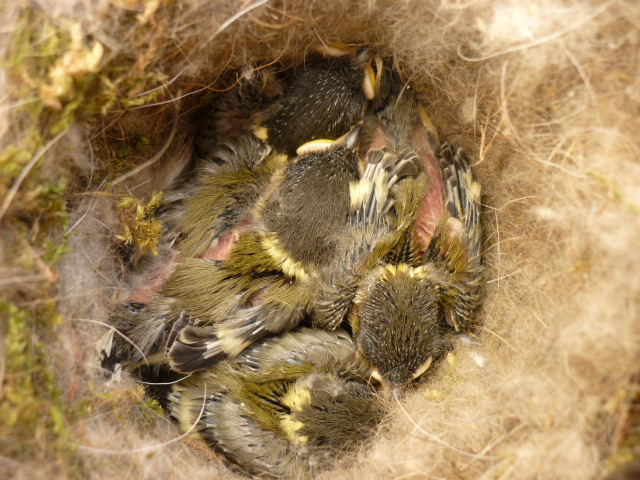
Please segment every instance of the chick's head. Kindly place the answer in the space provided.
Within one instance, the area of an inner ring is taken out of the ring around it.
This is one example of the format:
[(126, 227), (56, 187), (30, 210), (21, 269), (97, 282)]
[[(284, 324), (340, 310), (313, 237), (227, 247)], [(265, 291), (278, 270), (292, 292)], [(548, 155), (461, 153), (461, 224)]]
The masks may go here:
[(446, 321), (445, 310), (437, 280), (432, 277), (438, 273), (423, 267), (413, 267), (402, 264), (397, 266), (387, 265), (379, 267), (373, 271), (357, 295), (351, 322), (359, 352), (375, 367), (374, 375), (384, 384), (394, 388), (405, 385), (425, 372), (433, 360), (443, 356), (450, 348), (454, 330)]

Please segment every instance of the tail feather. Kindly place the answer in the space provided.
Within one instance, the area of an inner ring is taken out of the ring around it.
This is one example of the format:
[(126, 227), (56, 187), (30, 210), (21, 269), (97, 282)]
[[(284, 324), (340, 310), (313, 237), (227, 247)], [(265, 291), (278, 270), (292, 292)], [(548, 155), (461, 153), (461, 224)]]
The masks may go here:
[(189, 326), (181, 330), (177, 338), (169, 350), (170, 364), (171, 368), (176, 371), (181, 373), (188, 374), (204, 369), (218, 362), (225, 353), (212, 327), (199, 327)]

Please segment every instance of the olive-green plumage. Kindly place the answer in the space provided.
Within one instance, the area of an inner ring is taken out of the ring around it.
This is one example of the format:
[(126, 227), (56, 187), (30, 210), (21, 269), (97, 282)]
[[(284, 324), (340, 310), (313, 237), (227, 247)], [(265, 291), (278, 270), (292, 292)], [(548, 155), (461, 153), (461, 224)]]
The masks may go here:
[[(135, 311), (125, 306), (115, 316), (129, 341), (117, 340), (115, 357), (132, 369), (145, 361), (168, 363), (177, 372), (190, 373), (207, 368), (224, 357), (234, 357), (264, 337), (292, 329), (307, 319), (320, 328), (333, 329), (348, 319), (359, 353), (371, 363), (385, 383), (400, 387), (422, 373), (432, 358), (440, 358), (449, 348), (453, 334), (470, 326), (480, 307), (484, 294), (481, 257), (480, 186), (473, 178), (467, 157), (447, 145), (438, 148), (438, 134), (412, 92), (394, 71), (386, 69), (379, 79), (388, 97), (370, 105), (363, 122), (336, 142), (300, 149), (300, 154), (290, 157), (274, 153), (269, 145), (245, 131), (221, 144), (216, 153), (220, 159), (192, 197), (183, 199), (184, 211), (181, 217), (185, 255), (172, 276), (146, 308)], [(235, 235), (225, 256), (205, 255), (231, 233)]]
[(288, 160), (285, 156), (272, 153), (267, 145), (248, 132), (230, 139), (221, 141), (210, 157), (221, 161), (205, 163), (198, 174), (199, 184), (183, 202), (183, 207), (176, 223), (183, 238), (178, 246), (183, 258), (197, 257), (217, 248), (221, 239), (242, 223), (250, 221), (252, 211), (278, 172), (285, 168)]
[[(338, 142), (327, 150), (303, 155), (290, 163), (284, 178), (266, 204), (257, 223), (263, 223), (256, 230), (241, 237), (229, 259), (224, 263), (196, 268), (195, 262), (182, 264), (161, 293), (173, 303), (171, 316), (175, 317), (185, 310), (191, 320), (191, 325), (182, 325), (169, 352), (171, 367), (186, 374), (204, 367), (223, 354), (233, 356), (263, 336), (291, 329), (308, 316), (314, 316), (316, 324), (335, 329), (339, 322), (333, 322), (336, 316), (320, 319), (323, 303), (318, 301), (329, 286), (340, 280), (347, 269), (352, 273), (366, 268), (372, 251), (386, 252), (395, 242), (399, 225), (409, 226), (419, 205), (420, 195), (412, 195), (417, 188), (400, 188), (422, 172), (415, 155), (384, 155), (377, 164), (371, 163), (360, 179), (355, 141), (344, 144)], [(390, 192), (397, 189), (397, 197)], [(359, 195), (364, 190), (369, 196)]]
[(451, 347), (451, 340), (456, 332), (470, 327), (481, 305), (484, 295), (484, 287), (481, 258), (480, 185), (473, 179), (467, 158), (459, 151), (455, 152), (449, 145), (444, 145), (437, 154), (444, 176), (444, 205), (446, 209), (425, 252), (415, 239), (415, 230), (410, 230), (396, 252), (392, 251), (385, 262), (366, 273), (354, 297), (355, 308), (352, 313), (356, 344), (363, 355), (373, 363), (382, 379), (392, 386), (402, 386), (424, 372), (422, 367), (439, 358)]
[(233, 360), (225, 360), (174, 385), (168, 399), (168, 409), (183, 431), (187, 431), (225, 455), (228, 460), (249, 474), (294, 478), (330, 467), (337, 454), (343, 454), (368, 438), (384, 415), (385, 408), (368, 381), (369, 365), (356, 357), (353, 343), (347, 332), (301, 329), (276, 337), (270, 337), (254, 344)]
[(405, 171), (407, 178), (391, 189), (395, 195), (387, 219), (397, 216), (396, 229), (386, 239), (367, 245), (368, 256), (354, 272), (351, 265), (344, 265), (350, 270), (326, 291), (319, 303), (317, 321), (321, 326), (333, 326), (348, 318), (360, 353), (375, 367), (383, 382), (395, 387), (402, 386), (421, 374), (433, 360), (441, 357), (450, 346), (453, 334), (463, 328), (467, 328), (479, 309), (483, 296), (483, 285), (481, 261), (480, 186), (473, 178), (467, 158), (447, 145), (438, 148), (437, 134), (424, 110), (415, 99), (411, 89), (404, 85), (393, 71), (387, 77), (390, 94), (388, 102), (365, 122), (361, 148), (368, 166), (389, 163), (394, 165), (389, 182), (393, 186), (393, 177)]
[(120, 341), (122, 361), (133, 369), (144, 360), (140, 352), (157, 359), (158, 351), (166, 353), (165, 361), (177, 372), (189, 373), (205, 368), (225, 356), (235, 356), (252, 343), (265, 336), (294, 328), (305, 318), (315, 316), (317, 325), (334, 328), (340, 323), (349, 305), (346, 301), (326, 314), (322, 299), (344, 275), (365, 268), (371, 250), (386, 252), (395, 242), (397, 224), (408, 225), (421, 199), (410, 195), (415, 189), (400, 188), (421, 171), (415, 155), (383, 156), (362, 173), (357, 151), (358, 126), (349, 135), (318, 151), (312, 150), (291, 160), (254, 210), (251, 229), (239, 236), (227, 259), (219, 262), (202, 259), (183, 259), (171, 277), (138, 318), (137, 325), (124, 332), (133, 343)]
[[(272, 148), (253, 134), (252, 117), (265, 100), (261, 85), (268, 80), (262, 76), (258, 76), (250, 81), (241, 83), (235, 88), (218, 96), (203, 115), (193, 141), (192, 161), (164, 193), (162, 203), (155, 216), (162, 222), (163, 232), (159, 242), (160, 261), (178, 252), (184, 258), (203, 256), (216, 250), (219, 244), (247, 219), (277, 170), (285, 165), (288, 157), (273, 153)], [(140, 270), (148, 267), (137, 258), (133, 268)], [(144, 259), (146, 263), (158, 263), (147, 255)]]

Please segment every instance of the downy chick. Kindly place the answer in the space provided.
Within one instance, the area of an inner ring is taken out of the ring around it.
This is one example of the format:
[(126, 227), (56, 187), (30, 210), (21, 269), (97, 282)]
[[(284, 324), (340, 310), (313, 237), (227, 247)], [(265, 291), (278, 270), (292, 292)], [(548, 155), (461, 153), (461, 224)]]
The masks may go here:
[[(393, 222), (385, 221), (388, 205), (393, 205), (393, 196), (388, 194), (391, 186), (419, 171), (415, 156), (400, 159), (399, 165), (380, 163), (375, 169), (367, 168), (363, 176), (357, 152), (358, 126), (346, 136), (319, 149), (316, 143), (290, 162), (286, 171), (273, 188), (273, 192), (256, 209), (255, 228), (241, 235), (226, 261), (184, 259), (160, 292), (140, 315), (132, 328), (124, 332), (132, 342), (119, 341), (122, 361), (134, 369), (147, 357), (168, 361), (174, 371), (189, 373), (208, 367), (224, 356), (233, 357), (262, 337), (291, 329), (311, 314), (324, 285), (342, 270), (335, 267), (345, 262), (357, 263), (368, 256), (368, 245), (374, 245), (378, 238), (393, 235)], [(373, 201), (363, 199), (362, 191), (377, 192)], [(418, 210), (419, 200), (410, 211)], [(126, 326), (134, 322), (121, 322)]]
[(217, 96), (202, 116), (200, 127), (191, 148), (192, 163), (175, 180), (171, 188), (164, 192), (160, 207), (155, 213), (155, 217), (162, 225), (163, 230), (158, 242), (159, 256), (132, 251), (126, 258), (128, 293), (125, 301), (147, 303), (170, 276), (180, 258), (197, 257), (216, 259), (225, 259), (242, 229), (246, 230), (251, 211), (269, 183), (274, 172), (286, 164), (286, 156), (273, 153), (267, 144), (253, 135), (251, 119), (265, 98), (263, 83), (272, 76), (264, 75), (242, 82), (234, 88)]
[[(165, 228), (160, 244), (174, 256), (164, 255), (169, 261), (146, 258), (153, 264), (162, 263), (151, 287), (131, 295), (131, 301), (148, 301), (148, 294), (165, 280), (179, 254), (181, 258), (200, 257), (214, 259), (225, 259), (241, 232), (249, 229), (248, 215), (268, 185), (275, 170), (284, 166), (291, 157), (295, 157), (298, 146), (311, 140), (339, 137), (361, 121), (366, 108), (380, 89), (381, 59), (373, 56), (369, 48), (352, 49), (334, 48), (323, 56), (315, 55), (306, 64), (293, 69), (292, 77), (286, 89), (272, 72), (263, 73), (218, 97), (211, 107), (211, 113), (204, 117), (194, 144), (196, 166), (177, 180), (177, 187), (165, 193), (163, 204), (157, 215)], [(271, 97), (272, 105), (261, 113), (256, 113), (257, 108)], [(278, 90), (281, 94), (273, 99)]]
[[(176, 187), (165, 193), (162, 206), (156, 215), (165, 227), (160, 242), (162, 253), (161, 258), (148, 256), (135, 259), (134, 270), (152, 272), (151, 280), (130, 294), (128, 301), (145, 302), (166, 280), (180, 258), (194, 258), (225, 259), (241, 233), (250, 229), (250, 215), (261, 194), (266, 190), (275, 172), (296, 154), (297, 147), (310, 140), (338, 137), (349, 130), (361, 120), (370, 100), (380, 101), (380, 79), (383, 62), (367, 48), (347, 48), (339, 47), (311, 58), (308, 63), (293, 69), (292, 78), (287, 87), (269, 70), (262, 70), (249, 81), (243, 81), (235, 88), (219, 96), (211, 106), (211, 112), (204, 116), (194, 143), (195, 167), (185, 172), (176, 182)], [(260, 113), (256, 113), (261, 104), (270, 101), (273, 105)], [(268, 139), (268, 144), (257, 136)], [(276, 150), (289, 154), (277, 154)]]
[[(389, 192), (391, 188), (420, 173), (420, 167), (415, 156), (397, 156), (390, 162), (383, 162), (362, 172), (357, 150), (359, 126), (343, 137), (317, 150), (319, 144), (299, 149), (302, 153), (288, 165), (287, 171), (271, 197), (257, 211), (256, 229), (241, 236), (227, 261), (216, 264), (193, 261), (182, 264), (163, 292), (168, 301), (158, 303), (170, 309), (153, 313), (160, 318), (181, 316), (182, 321), (175, 324), (168, 338), (171, 343), (169, 353), (171, 368), (187, 374), (217, 361), (222, 354), (232, 357), (260, 338), (294, 328), (305, 318), (313, 314), (319, 294), (326, 284), (335, 280), (336, 273), (342, 271), (336, 265), (360, 263), (369, 256), (368, 249), (385, 241), (392, 245), (399, 220), (388, 215), (394, 197)], [(368, 192), (375, 192), (375, 199), (364, 200), (361, 194), (365, 184)], [(410, 211), (418, 210), (419, 202), (415, 202)], [(403, 222), (408, 225), (410, 220), (403, 218)]]
[(362, 120), (371, 101), (379, 102), (380, 80), (383, 63), (381, 59), (373, 54), (370, 48), (362, 48), (355, 51), (342, 50), (340, 54), (325, 56), (314, 55), (307, 59), (305, 63), (293, 69), (289, 83), (285, 88), (282, 96), (263, 112), (256, 115), (257, 126), (255, 130), (256, 135), (265, 141), (277, 151), (293, 156), (300, 145), (315, 140), (328, 138), (335, 139), (347, 133), (351, 128)]
[(225, 360), (174, 385), (168, 399), (168, 409), (182, 429), (220, 452), (234, 465), (252, 475), (298, 478), (329, 468), (337, 456), (355, 448), (372, 434), (385, 413), (384, 405), (369, 382), (370, 368), (367, 363), (357, 358), (353, 342), (346, 332), (339, 330), (331, 332), (317, 329), (301, 329), (275, 337), (269, 337), (254, 344), (233, 360)]
[(391, 72), (395, 78), (388, 103), (366, 124), (365, 161), (371, 164), (398, 155), (420, 157), (424, 173), (398, 185), (394, 209), (413, 221), (399, 226), (394, 239), (396, 244), (383, 243), (372, 249), (368, 258), (357, 270), (345, 273), (346, 280), (324, 296), (320, 303), (318, 321), (320, 325), (337, 325), (345, 315), (349, 320), (359, 352), (376, 368), (375, 374), (385, 384), (397, 388), (422, 375), (434, 359), (441, 357), (450, 347), (453, 334), (463, 328), (469, 327), (481, 304), (483, 296), (483, 282), (481, 260), (480, 185), (473, 178), (467, 157), (447, 145), (439, 147), (437, 134), (425, 111), (413, 97), (412, 92), (404, 87), (395, 73)]
[[(371, 359), (381, 380), (393, 387), (399, 387), (422, 375), (433, 361), (441, 357), (450, 349), (454, 333), (470, 327), (480, 308), (484, 297), (484, 284), (481, 256), (482, 234), (480, 220), (480, 184), (474, 180), (467, 156), (445, 143), (438, 152), (437, 158), (442, 170), (444, 182), (443, 208), (434, 233), (427, 244), (423, 243), (429, 233), (422, 227), (429, 224), (418, 219), (403, 241), (383, 262), (365, 275), (356, 295), (352, 312), (356, 343), (364, 356)], [(434, 212), (423, 204), (422, 216), (426, 210), (430, 216)]]

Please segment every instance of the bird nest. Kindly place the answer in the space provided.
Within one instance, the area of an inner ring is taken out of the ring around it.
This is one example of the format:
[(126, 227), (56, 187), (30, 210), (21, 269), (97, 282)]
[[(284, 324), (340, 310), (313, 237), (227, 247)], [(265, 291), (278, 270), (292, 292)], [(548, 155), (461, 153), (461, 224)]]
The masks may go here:
[(109, 0), (102, 2), (18, 2), (4, 7), (1, 81), (4, 85), (0, 121), (2, 295), (1, 408), (0, 467), (13, 478), (42, 477), (119, 478), (234, 476), (216, 455), (182, 436), (135, 380), (105, 384), (95, 350), (114, 303), (122, 300), (123, 272), (121, 245), (129, 240), (153, 252), (159, 229), (153, 218), (158, 192), (168, 187), (190, 159), (194, 130), (211, 100), (238, 82), (254, 79), (271, 66), (300, 64), (315, 46), (342, 43), (371, 45), (395, 65), (428, 110), (443, 139), (466, 148), (483, 188), (487, 296), (475, 344), (461, 344), (425, 381), (398, 401), (371, 444), (326, 475), (331, 477), (406, 478), (599, 478), (629, 465), (639, 454), (636, 413), (640, 290), (637, 253), (640, 249), (639, 88), (637, 70), (640, 12), (633, 2), (590, 3), (586, 1), (538, 2), (370, 2), (360, 5), (332, 0), (320, 3), (299, 1), (211, 2)]

